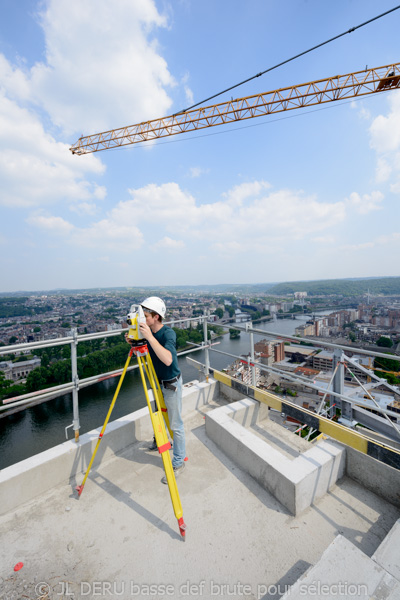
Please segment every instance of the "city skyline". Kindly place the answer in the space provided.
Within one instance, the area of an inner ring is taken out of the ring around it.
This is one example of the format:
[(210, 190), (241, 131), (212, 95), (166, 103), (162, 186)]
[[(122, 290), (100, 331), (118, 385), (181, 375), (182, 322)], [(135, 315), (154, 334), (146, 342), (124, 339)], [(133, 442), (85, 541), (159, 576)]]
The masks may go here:
[[(0, 180), (2, 272), (0, 291), (172, 286), (263, 281), (276, 282), (398, 276), (400, 165), (400, 91), (375, 94), (362, 99), (296, 111), (166, 139), (156, 143), (75, 157), (68, 150), (78, 137), (171, 114), (395, 7), (390, 1), (355, 0), (328, 5), (317, 2), (290, 2), (290, 10), (277, 1), (254, 0), (251, 4), (204, 1), (201, 5), (187, 0), (172, 4), (149, 0), (139, 2), (91, 0), (84, 3), (61, 0), (3, 2), (0, 7)], [(400, 61), (395, 52), (400, 9), (344, 37), (205, 104), (239, 97)]]

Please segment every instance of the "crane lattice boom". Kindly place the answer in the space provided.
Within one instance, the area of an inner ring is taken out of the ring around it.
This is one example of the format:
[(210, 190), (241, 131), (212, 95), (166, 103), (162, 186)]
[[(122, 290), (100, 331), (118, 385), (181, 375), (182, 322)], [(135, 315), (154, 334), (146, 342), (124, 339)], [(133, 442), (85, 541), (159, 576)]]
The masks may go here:
[(333, 101), (342, 100), (387, 90), (400, 88), (400, 62), (380, 67), (301, 84), (199, 108), (169, 116), (80, 138), (70, 149), (73, 154), (85, 154), (127, 145), (148, 141), (192, 131), (295, 109), (302, 108)]

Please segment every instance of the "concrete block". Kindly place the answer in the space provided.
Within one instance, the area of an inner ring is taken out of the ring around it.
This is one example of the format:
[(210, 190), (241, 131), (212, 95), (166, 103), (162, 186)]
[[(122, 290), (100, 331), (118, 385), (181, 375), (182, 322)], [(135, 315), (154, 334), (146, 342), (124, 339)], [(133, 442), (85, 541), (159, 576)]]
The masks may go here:
[(255, 423), (254, 419), (265, 413), (257, 401), (246, 398), (210, 412), (206, 414), (206, 431), (208, 436), (234, 461), (283, 504), (292, 514), (297, 515), (326, 493), (345, 472), (345, 451), (343, 446), (332, 441), (323, 441), (303, 454), (292, 460), (247, 429), (245, 425), (249, 426)]
[(400, 581), (400, 518), (392, 528), (388, 534), (384, 539), (371, 558), (379, 565)]
[(248, 398), (244, 398), (231, 404), (230, 415), (233, 420), (239, 423), (244, 427), (250, 427), (256, 424), (257, 421), (265, 419), (269, 417), (268, 406)]
[(327, 600), (347, 599), (356, 598), (360, 600), (369, 600), (373, 598), (384, 600), (398, 600), (400, 596), (400, 583), (390, 574), (340, 534), (327, 548), (316, 565), (312, 567), (290, 587), (280, 600), (296, 600), (302, 598), (323, 598)]
[(343, 446), (334, 442), (333, 440), (320, 442), (314, 447), (304, 453), (294, 460), (295, 464), (296, 472), (292, 477), (293, 481), (297, 481), (296, 513), (302, 512), (306, 508), (332, 488), (336, 481), (343, 477), (345, 470), (345, 452)]

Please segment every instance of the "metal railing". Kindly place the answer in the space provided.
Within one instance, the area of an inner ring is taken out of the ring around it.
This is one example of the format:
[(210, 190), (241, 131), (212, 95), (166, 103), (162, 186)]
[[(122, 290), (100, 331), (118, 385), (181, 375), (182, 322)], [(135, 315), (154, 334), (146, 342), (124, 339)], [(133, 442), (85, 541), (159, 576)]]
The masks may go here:
[[(34, 342), (5, 346), (0, 348), (0, 355), (69, 344), (71, 348), (71, 361), (72, 381), (67, 383), (4, 400), (0, 412), (16, 406), (28, 406), (68, 393), (72, 392), (73, 406), (73, 421), (66, 429), (73, 427), (76, 441), (79, 441), (79, 389), (117, 376), (122, 373), (122, 368), (79, 380), (77, 368), (77, 344), (81, 342), (115, 336), (127, 331), (126, 327), (114, 330), (78, 335), (76, 328), (72, 330), (72, 336)], [(254, 334), (291, 341), (305, 342), (309, 345), (339, 350), (370, 356), (388, 358), (388, 354), (316, 340), (255, 328), (251, 322), (247, 322), (244, 326), (229, 323), (230, 328), (245, 332), (250, 334), (250, 350), (248, 359), (214, 348), (208, 338), (208, 314), (199, 317), (168, 321), (167, 325), (173, 326), (180, 323), (195, 322), (203, 321), (203, 344), (194, 344), (189, 342), (193, 348), (178, 352), (178, 357), (201, 350), (205, 352), (205, 364), (201, 366), (204, 374), (207, 379), (210, 369), (210, 351), (222, 354), (248, 363), (251, 374), (251, 384), (256, 387), (256, 368), (269, 372), (289, 381), (300, 383), (318, 393), (326, 394), (327, 390), (311, 382), (308, 378), (298, 374), (294, 375), (275, 367), (266, 365), (255, 361), (254, 344)], [(330, 389), (328, 395), (336, 398), (371, 409), (370, 404)], [(399, 418), (399, 414), (379, 406), (373, 407), (385, 417)], [(385, 380), (375, 376), (376, 380), (388, 386), (392, 392), (399, 394), (399, 390), (388, 384)], [(134, 370), (138, 365), (130, 365), (127, 370)], [(395, 360), (400, 361), (400, 356), (390, 355)]]
[[(77, 344), (82, 342), (116, 336), (127, 331), (127, 327), (107, 331), (78, 335), (77, 328), (72, 328), (72, 336), (39, 341), (23, 343), (0, 347), (0, 356), (22, 352), (28, 350), (40, 349), (57, 346), (66, 345), (71, 345), (71, 364), (72, 380), (67, 383), (36, 391), (3, 400), (3, 404), (0, 408), (0, 413), (8, 410), (13, 407), (29, 407), (39, 403), (72, 392), (73, 408), (73, 422), (65, 428), (67, 438), (67, 430), (72, 427), (74, 431), (75, 440), (78, 441), (80, 425), (79, 418), (79, 389), (119, 376), (122, 372), (122, 368), (112, 371), (81, 379), (78, 378), (77, 359)], [(165, 323), (172, 326), (176, 324), (204, 320), (205, 324), (204, 329), (207, 336), (207, 315), (199, 318), (189, 318), (171, 321)], [(178, 353), (178, 357), (200, 350), (196, 347)], [(127, 372), (135, 369), (139, 366), (136, 364), (128, 366)], [(205, 352), (208, 358), (208, 349), (204, 343)]]

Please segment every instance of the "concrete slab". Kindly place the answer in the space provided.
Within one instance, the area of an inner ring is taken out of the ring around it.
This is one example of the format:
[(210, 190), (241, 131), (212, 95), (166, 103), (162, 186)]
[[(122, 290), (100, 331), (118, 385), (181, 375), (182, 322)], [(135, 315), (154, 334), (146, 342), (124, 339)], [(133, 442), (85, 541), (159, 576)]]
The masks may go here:
[(282, 600), (296, 600), (300, 598), (308, 598), (315, 597), (330, 600), (348, 600), (356, 598), (360, 600), (371, 600), (372, 598), (382, 600), (398, 600), (400, 596), (400, 582), (341, 535), (340, 534), (330, 545), (324, 553), (318, 563), (304, 575), (283, 595)]
[[(161, 459), (157, 454), (146, 452), (143, 440), (132, 445), (124, 451), (107, 456), (91, 475), (79, 500), (70, 484), (61, 484), (0, 517), (0, 598), (8, 600), (26, 598), (37, 599), (48, 591), (48, 598), (135, 598), (218, 599), (272, 600), (281, 597), (277, 590), (293, 584), (311, 566), (315, 564), (332, 541), (340, 534), (370, 557), (400, 515), (400, 509), (346, 477), (299, 517), (294, 517), (268, 492), (234, 462), (206, 435), (204, 417), (210, 407), (205, 403), (197, 403), (185, 421), (188, 461), (186, 470), (178, 480), (184, 518), (188, 526), (186, 543), (181, 542), (167, 487), (159, 483), (163, 474)], [(19, 572), (13, 572), (14, 565), (20, 561), (25, 564)]]
[(373, 555), (372, 558), (376, 563), (385, 569), (398, 580), (400, 581), (400, 520), (398, 520)]

